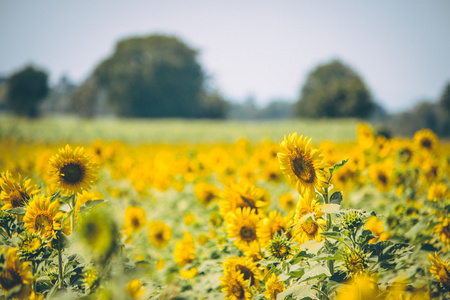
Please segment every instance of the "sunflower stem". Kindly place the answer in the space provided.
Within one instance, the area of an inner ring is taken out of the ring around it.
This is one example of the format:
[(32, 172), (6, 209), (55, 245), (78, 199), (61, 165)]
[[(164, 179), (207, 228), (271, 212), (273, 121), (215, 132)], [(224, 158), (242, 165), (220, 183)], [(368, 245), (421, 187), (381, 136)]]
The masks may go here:
[[(332, 226), (332, 223), (331, 214), (326, 214), (327, 217), (326, 222), (326, 231), (330, 231)], [(334, 261), (332, 260), (330, 260), (327, 262), (329, 270), (332, 276), (334, 273)], [(327, 188), (324, 188), (324, 192), (323, 196), (324, 198), (325, 204), (329, 204), (328, 190), (328, 186)], [(328, 242), (326, 242), (327, 247), (328, 249)], [(330, 178), (331, 180), (331, 177)]]
[[(71, 218), (71, 232), (73, 233), (75, 230), (75, 211), (74, 212), (73, 214), (72, 214), (70, 218)], [(75, 193), (72, 197), (71, 202), (73, 211), (74, 210), (75, 210), (75, 208), (76, 202), (76, 198)]]
[(59, 288), (63, 288), (63, 278), (62, 261), (62, 247), (61, 243), (62, 239), (61, 234), (59, 231), (57, 235), (58, 241), (58, 261), (59, 279)]

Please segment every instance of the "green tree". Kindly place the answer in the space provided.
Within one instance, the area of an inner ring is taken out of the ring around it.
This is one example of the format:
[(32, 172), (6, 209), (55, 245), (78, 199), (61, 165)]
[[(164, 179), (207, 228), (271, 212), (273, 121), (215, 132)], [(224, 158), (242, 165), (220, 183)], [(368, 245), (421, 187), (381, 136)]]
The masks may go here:
[(309, 74), (306, 82), (302, 88), (300, 98), (295, 105), (294, 111), (296, 116), (316, 118), (333, 118), (348, 117), (365, 118), (369, 116), (375, 106), (370, 93), (363, 81), (357, 73), (348, 66), (337, 60), (328, 63), (320, 65)]
[(93, 75), (99, 87), (105, 89), (108, 102), (119, 116), (132, 117), (199, 117), (201, 113), (202, 91), (205, 78), (204, 72), (197, 60), (197, 52), (189, 47), (177, 38), (161, 35), (154, 35), (146, 37), (136, 37), (123, 40), (118, 43), (113, 54), (96, 68)]
[(442, 94), (439, 101), (440, 106), (449, 114), (450, 114), (450, 83), (449, 81), (446, 85)]
[(48, 76), (46, 72), (38, 70), (31, 66), (28, 66), (23, 69), (11, 75), (7, 80), (7, 86), (6, 99), (8, 107), (17, 115), (34, 118), (38, 116), (38, 106), (48, 93), (49, 89), (48, 84)]

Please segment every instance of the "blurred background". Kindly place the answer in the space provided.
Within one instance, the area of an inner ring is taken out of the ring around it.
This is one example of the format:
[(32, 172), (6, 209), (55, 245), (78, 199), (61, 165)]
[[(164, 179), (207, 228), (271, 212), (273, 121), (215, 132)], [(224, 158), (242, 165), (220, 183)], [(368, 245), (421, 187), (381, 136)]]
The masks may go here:
[(373, 1), (233, 1), (119, 1), (115, 0), (94, 2), (85, 0), (73, 1), (22, 1), (2, 0), (0, 4), (0, 117), (6, 122), (18, 115), (22, 123), (27, 118), (73, 118), (79, 122), (88, 119), (122, 120), (127, 119), (204, 119), (262, 121), (329, 119), (335, 123), (349, 118), (370, 122), (383, 135), (410, 136), (420, 128), (430, 128), (442, 137), (450, 136), (450, 2), (445, 0), (428, 1), (400, 0), (381, 3)]

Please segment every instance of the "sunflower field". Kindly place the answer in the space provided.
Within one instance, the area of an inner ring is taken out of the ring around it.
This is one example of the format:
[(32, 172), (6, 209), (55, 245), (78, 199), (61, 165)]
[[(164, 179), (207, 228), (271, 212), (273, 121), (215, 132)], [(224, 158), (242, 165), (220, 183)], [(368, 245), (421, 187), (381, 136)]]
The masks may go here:
[(390, 139), (376, 134), (368, 124), (359, 124), (354, 142), (315, 142), (315, 137), (306, 137), (300, 132), (287, 132), (277, 140), (250, 141), (243, 138), (236, 142), (190, 143), (134, 143), (98, 140), (84, 144), (61, 144), (56, 141), (38, 142), (3, 136), (0, 141), (0, 299), (346, 299), (450, 299), (450, 203), (449, 198), (450, 144), (439, 140), (431, 130), (421, 130), (411, 139)]

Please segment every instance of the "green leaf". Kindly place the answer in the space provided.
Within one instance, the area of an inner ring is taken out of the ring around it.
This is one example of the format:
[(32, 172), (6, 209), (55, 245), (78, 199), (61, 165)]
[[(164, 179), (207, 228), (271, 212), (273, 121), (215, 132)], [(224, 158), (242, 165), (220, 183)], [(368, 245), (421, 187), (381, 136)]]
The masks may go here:
[(336, 214), (340, 212), (340, 205), (338, 204), (334, 204), (335, 203), (331, 204), (325, 204), (320, 207), (321, 211), (328, 214)]
[(327, 238), (333, 239), (342, 242), (344, 242), (344, 235), (340, 232), (335, 232), (329, 231), (331, 232), (322, 232), (321, 235)]
[(80, 212), (91, 209), (96, 206), (102, 203), (104, 203), (107, 201), (102, 199), (101, 199), (98, 199), (94, 200), (90, 200), (84, 203), (80, 208)]
[(342, 192), (341, 191), (337, 191), (333, 193), (330, 198), (330, 203), (333, 204), (338, 204), (339, 204), (339, 206), (343, 199), (342, 194)]
[(63, 196), (59, 198), (60, 202), (62, 202), (68, 204), (70, 207), (75, 197), (75, 195), (70, 195), (72, 196)]
[(328, 269), (323, 266), (320, 264), (316, 264), (316, 265), (308, 270), (307, 271), (303, 276), (301, 280), (301, 282), (321, 277), (329, 277), (332, 275), (331, 274)]
[(295, 296), (302, 295), (306, 295), (310, 290), (311, 292), (311, 286), (307, 284), (303, 283), (301, 284), (291, 286), (281, 293), (280, 292), (277, 296), (277, 300), (282, 300), (291, 295)]
[(312, 261), (319, 261), (336, 260), (342, 260), (343, 258), (342, 253), (338, 252), (331, 254), (327, 253), (323, 253), (313, 258)]
[(17, 207), (12, 209), (8, 209), (5, 211), (11, 214), (20, 215), (25, 215), (26, 211), (26, 208), (24, 207)]
[(8, 291), (6, 295), (6, 299), (14, 299), (17, 293), (21, 290), (22, 286), (22, 284), (18, 284)]
[(332, 167), (329, 168), (330, 174), (330, 180), (333, 175), (334, 174), (347, 163), (348, 159), (348, 158), (346, 159), (341, 161), (337, 163)]
[(52, 195), (50, 199), (51, 203), (52, 202), (56, 199), (55, 198), (59, 197), (59, 196), (61, 192), (61, 190), (60, 190), (56, 192), (52, 194)]
[(305, 273), (304, 269), (299, 269), (301, 270), (293, 271), (292, 271), (287, 274), (291, 277), (296, 278), (301, 278)]
[(314, 240), (309, 240), (305, 242), (300, 245), (300, 249), (312, 254), (317, 254), (319, 250), (320, 250), (324, 247), (325, 241), (319, 242), (317, 240), (313, 239)]

